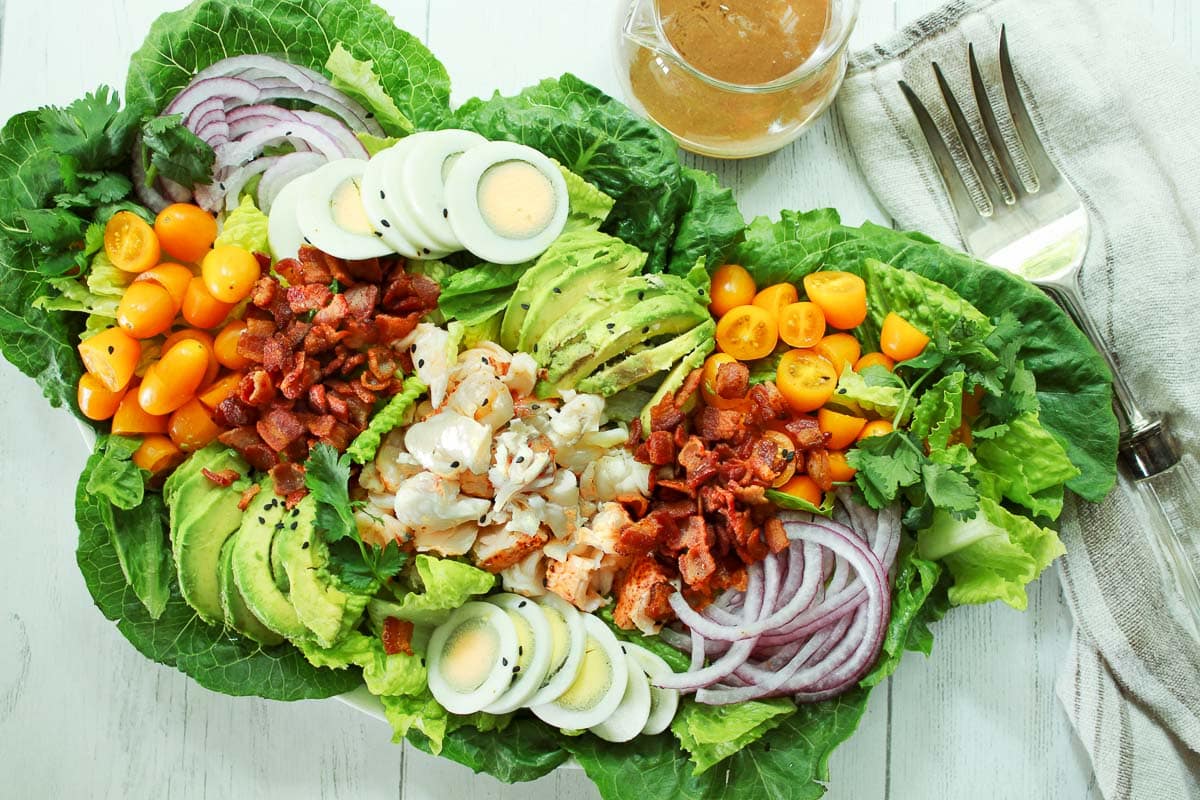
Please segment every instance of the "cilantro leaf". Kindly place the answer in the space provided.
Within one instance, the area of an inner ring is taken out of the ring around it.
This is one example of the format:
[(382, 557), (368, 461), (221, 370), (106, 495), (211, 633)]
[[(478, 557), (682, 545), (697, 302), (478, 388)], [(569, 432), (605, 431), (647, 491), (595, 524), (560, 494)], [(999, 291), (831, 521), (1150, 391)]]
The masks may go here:
[(857, 447), (847, 453), (847, 462), (857, 470), (856, 481), (868, 504), (875, 509), (882, 508), (895, 500), (901, 488), (914, 485), (921, 479), (921, 465), (925, 455), (912, 435), (904, 431), (893, 431), (885, 435), (867, 438), (860, 442)]
[(164, 177), (186, 186), (211, 183), (215, 158), (214, 149), (184, 126), (182, 115), (151, 117), (143, 125), (141, 131), (141, 157), (147, 168), (147, 183), (153, 182), (156, 176)]
[(47, 143), (65, 162), (63, 168), (65, 172), (74, 172), (81, 163), (93, 170), (118, 166), (128, 158), (130, 140), (139, 120), (138, 110), (129, 108), (121, 110), (119, 96), (110, 88), (102, 85), (94, 92), (88, 94), (65, 107), (44, 107), (37, 112), (44, 127)]

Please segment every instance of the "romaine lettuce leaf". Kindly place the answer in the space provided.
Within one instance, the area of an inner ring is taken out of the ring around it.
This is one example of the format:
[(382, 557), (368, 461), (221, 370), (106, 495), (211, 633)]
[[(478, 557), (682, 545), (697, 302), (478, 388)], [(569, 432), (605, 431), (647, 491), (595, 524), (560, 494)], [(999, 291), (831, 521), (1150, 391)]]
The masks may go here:
[(403, 390), (389, 400), (387, 404), (373, 416), (367, 428), (353, 440), (347, 450), (351, 460), (359, 464), (364, 464), (374, 459), (382, 438), (392, 430), (402, 424), (410, 409), (414, 407), (418, 398), (425, 392), (427, 387), (413, 375), (404, 381)]
[[(855, 371), (851, 365), (847, 365), (839, 378), (837, 387), (828, 403), (854, 414), (872, 414), (890, 420), (894, 418), (899, 411), (906, 394), (904, 388), (898, 383), (880, 383), (869, 380), (869, 376)], [(908, 418), (909, 408), (898, 422), (905, 423)]]
[(377, 696), (420, 695), (428, 689), (427, 671), (421, 653), (410, 655), (403, 653), (385, 654), (381, 638), (353, 631), (332, 647), (322, 648), (312, 642), (299, 642), (298, 646), (312, 666), (339, 669), (355, 666), (362, 668), (362, 676), (370, 692)]
[(564, 231), (584, 229), (598, 229), (608, 217), (614, 205), (614, 200), (594, 185), (565, 167), (558, 165), (566, 183), (569, 205), (569, 214)]
[(997, 438), (981, 441), (975, 451), (975, 456), (981, 468), (993, 474), (997, 478), (999, 494), (1026, 507), (1037, 516), (1057, 519), (1063, 507), (1063, 485), (1079, 475), (1079, 471), (1069, 460), (1066, 449), (1040, 424), (1036, 413), (1025, 413), (1010, 421), (1005, 432)]
[(934, 512), (932, 524), (918, 533), (918, 550), (921, 558), (942, 561), (955, 580), (947, 595), (953, 604), (983, 604), (998, 599), (1019, 610), (1025, 610), (1028, 601), (1025, 586), (1036, 578), (1057, 557), (1066, 552), (1055, 531), (1039, 526), (1027, 518), (1011, 513), (990, 497), (979, 496), (980, 511), (971, 519), (962, 522), (939, 509)]
[(355, 58), (371, 58), (384, 90), (404, 116), (421, 129), (435, 127), (449, 115), (449, 79), (443, 66), (417, 38), (397, 28), (385, 10), (367, 0), (300, 0), (284, 3), (273, 0), (200, 0), (179, 11), (164, 14), (154, 22), (142, 47), (132, 57), (126, 85), (127, 103), (144, 111), (158, 113), (190, 80), (194, 73), (222, 58), (247, 53), (269, 53), (321, 72), (336, 42), (344, 42)]
[(252, 252), (270, 253), (268, 234), (268, 215), (259, 209), (250, 195), (245, 193), (240, 200), (239, 206), (226, 216), (222, 228), (215, 241), (215, 245), (235, 245)]
[(450, 718), (449, 712), (434, 700), (428, 691), (422, 694), (385, 696), (380, 698), (384, 708), (385, 717), (393, 729), (393, 742), (399, 743), (409, 735), (410, 730), (419, 731), (427, 740), (429, 748), (435, 756), (441, 753)]
[(451, 611), (466, 603), (472, 596), (488, 592), (495, 583), (495, 575), (465, 563), (448, 559), (441, 559), (421, 553), (414, 559), (418, 584), (413, 591), (403, 594), (389, 610), (391, 616), (425, 625), (435, 625), (445, 621)]
[(745, 222), (731, 190), (720, 185), (713, 173), (683, 167), (683, 176), (689, 195), (685, 211), (680, 218), (667, 270), (675, 274), (686, 274), (700, 258), (710, 270), (724, 264), (742, 237), (745, 229)]
[(894, 672), (906, 650), (918, 651), (928, 656), (932, 650), (933, 638), (928, 626), (943, 617), (949, 606), (946, 590), (948, 581), (941, 580), (946, 573), (938, 562), (924, 559), (919, 556), (914, 541), (905, 539), (897, 558), (889, 624), (879, 658), (872, 669), (860, 682), (863, 686), (872, 687), (883, 681)]
[(338, 41), (325, 64), (325, 69), (332, 77), (332, 86), (358, 101), (373, 114), (385, 132), (393, 136), (403, 136), (415, 130), (412, 122), (400, 110), (393, 99), (384, 88), (371, 60), (357, 60), (342, 43)]
[(949, 446), (950, 440), (962, 422), (962, 401), (964, 378), (964, 372), (953, 372), (939, 380), (922, 393), (913, 414), (910, 431), (920, 439), (924, 440), (930, 450), (943, 450)]
[(671, 729), (694, 764), (694, 775), (700, 775), (721, 761), (759, 739), (784, 722), (784, 718), (795, 711), (796, 704), (785, 698), (718, 706), (704, 705), (691, 700), (684, 700), (671, 725)]

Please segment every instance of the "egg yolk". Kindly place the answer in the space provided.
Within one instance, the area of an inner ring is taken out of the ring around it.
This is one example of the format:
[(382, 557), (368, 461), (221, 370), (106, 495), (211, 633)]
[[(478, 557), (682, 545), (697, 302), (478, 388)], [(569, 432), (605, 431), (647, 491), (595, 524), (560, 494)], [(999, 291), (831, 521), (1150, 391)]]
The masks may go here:
[(523, 239), (535, 236), (547, 227), (553, 219), (556, 208), (556, 199), (551, 181), (538, 169), (525, 161), (513, 160), (494, 165), (484, 173), (478, 185), (477, 202), (485, 222), (499, 235), (512, 239)]

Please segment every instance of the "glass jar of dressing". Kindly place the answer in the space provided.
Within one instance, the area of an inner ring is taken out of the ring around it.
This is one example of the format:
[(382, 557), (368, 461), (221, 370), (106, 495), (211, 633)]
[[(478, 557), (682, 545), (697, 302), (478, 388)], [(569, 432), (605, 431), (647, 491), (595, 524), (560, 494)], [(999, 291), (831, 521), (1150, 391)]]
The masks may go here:
[(743, 158), (771, 152), (793, 141), (831, 104), (845, 73), (847, 40), (856, 19), (859, 0), (633, 0), (617, 37), (617, 74), (633, 106), (670, 132), (684, 148), (700, 154), (726, 158)]

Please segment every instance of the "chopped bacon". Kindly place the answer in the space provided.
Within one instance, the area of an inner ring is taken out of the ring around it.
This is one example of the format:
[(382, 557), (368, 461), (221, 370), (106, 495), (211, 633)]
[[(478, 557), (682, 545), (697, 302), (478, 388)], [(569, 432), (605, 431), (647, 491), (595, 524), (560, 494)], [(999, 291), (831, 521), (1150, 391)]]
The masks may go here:
[(234, 469), (226, 469), (215, 472), (207, 468), (203, 468), (202, 473), (208, 480), (217, 485), (223, 487), (228, 487), (241, 477), (240, 473)]
[(703, 372), (702, 369), (695, 369), (688, 375), (680, 389), (676, 392), (674, 401), (677, 407), (683, 408), (692, 396), (697, 390), (701, 384)]
[(298, 492), (305, 490), (305, 468), (300, 464), (287, 462), (277, 464), (268, 471), (274, 483), (275, 492), (278, 496), (287, 497)]
[(807, 452), (805, 459), (805, 469), (808, 474), (822, 491), (831, 491), (833, 487), (833, 479), (830, 473), (830, 464), (828, 456), (828, 451), (823, 448), (816, 448)]
[(379, 287), (372, 285), (358, 285), (345, 291), (344, 296), (349, 308), (350, 316), (359, 321), (365, 321), (369, 320), (374, 311), (379, 298)]
[(618, 555), (627, 556), (639, 555), (652, 551), (657, 547), (659, 540), (675, 528), (674, 521), (664, 512), (658, 511), (653, 514), (623, 527), (618, 534), (615, 550)]
[(767, 546), (771, 553), (778, 553), (786, 549), (790, 546), (790, 541), (787, 536), (782, 521), (780, 521), (776, 515), (768, 519), (764, 525), (764, 536)]
[(699, 412), (696, 419), (696, 429), (699, 436), (707, 441), (717, 441), (730, 440), (745, 429), (741, 415), (738, 411), (720, 409), (706, 405)]
[(647, 459), (650, 464), (657, 466), (671, 464), (675, 458), (675, 451), (673, 436), (669, 431), (654, 431), (647, 440), (645, 447), (647, 448)]
[(237, 506), (241, 511), (245, 511), (252, 501), (258, 495), (262, 487), (258, 484), (253, 484), (243, 492)]
[(683, 423), (685, 416), (676, 405), (672, 395), (668, 395), (650, 410), (651, 432), (672, 430)]
[(327, 285), (321, 284), (290, 285), (286, 292), (286, 300), (292, 312), (298, 315), (310, 312), (314, 312), (322, 308), (331, 300), (333, 292)]
[(714, 388), (717, 395), (724, 399), (738, 399), (745, 398), (749, 389), (749, 368), (741, 362), (728, 362), (720, 365), (717, 371)]
[(414, 623), (389, 616), (385, 618), (382, 631), (382, 639), (385, 655), (394, 655), (402, 653), (410, 656), (414, 654), (411, 642), (414, 629)]
[(295, 414), (281, 407), (273, 407), (259, 421), (256, 426), (257, 432), (268, 445), (277, 452), (283, 450), (305, 433), (306, 428)]
[(263, 370), (259, 369), (248, 373), (242, 380), (239, 386), (239, 399), (248, 406), (260, 408), (270, 405), (275, 397), (275, 388), (269, 375)]
[(751, 404), (750, 417), (752, 423), (760, 426), (765, 425), (773, 421), (783, 419), (789, 415), (789, 410), (785, 400), (774, 382), (767, 381), (751, 387), (747, 395)]
[(420, 314), (411, 314), (401, 317), (394, 316), (387, 314), (377, 314), (374, 323), (378, 333), (377, 341), (381, 342), (398, 340), (407, 337), (416, 327), (420, 320)]
[(247, 404), (238, 397), (232, 395), (221, 402), (214, 411), (214, 419), (222, 428), (233, 428), (252, 424), (256, 420), (258, 415), (257, 410)]
[(263, 276), (255, 284), (251, 292), (250, 297), (251, 302), (256, 306), (266, 309), (271, 307), (277, 297), (280, 287), (278, 281), (269, 276)]
[(821, 431), (816, 417), (809, 415), (802, 415), (786, 423), (784, 427), (794, 442), (798, 450), (806, 451), (818, 447), (826, 447), (827, 435)]

